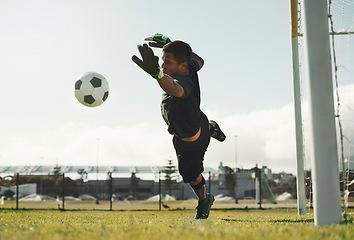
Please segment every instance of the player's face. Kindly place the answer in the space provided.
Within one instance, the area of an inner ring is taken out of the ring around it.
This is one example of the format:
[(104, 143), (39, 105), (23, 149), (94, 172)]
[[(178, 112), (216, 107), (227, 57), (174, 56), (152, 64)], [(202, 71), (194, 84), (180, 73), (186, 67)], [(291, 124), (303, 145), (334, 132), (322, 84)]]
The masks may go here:
[(169, 74), (167, 75), (172, 75), (176, 74), (179, 75), (183, 74), (184, 69), (183, 65), (178, 63), (174, 57), (173, 53), (163, 52), (163, 54), (162, 58), (163, 62), (162, 66), (164, 73)]

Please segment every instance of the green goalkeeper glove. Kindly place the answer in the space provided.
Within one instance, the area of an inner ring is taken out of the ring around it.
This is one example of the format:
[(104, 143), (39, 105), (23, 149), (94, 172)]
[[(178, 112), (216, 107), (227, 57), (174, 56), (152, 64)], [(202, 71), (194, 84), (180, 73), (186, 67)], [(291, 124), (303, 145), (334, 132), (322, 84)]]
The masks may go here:
[(171, 41), (168, 37), (162, 34), (158, 33), (155, 34), (149, 37), (145, 38), (145, 41), (152, 41), (154, 42), (149, 42), (149, 45), (152, 47), (162, 48), (165, 45)]
[(162, 78), (163, 74), (164, 73), (160, 70), (158, 62), (159, 58), (155, 56), (152, 50), (147, 44), (143, 44), (143, 46), (139, 45), (138, 44), (138, 49), (141, 55), (143, 60), (142, 60), (135, 55), (132, 56), (132, 60), (140, 67), (145, 71), (150, 74), (153, 78), (158, 79)]

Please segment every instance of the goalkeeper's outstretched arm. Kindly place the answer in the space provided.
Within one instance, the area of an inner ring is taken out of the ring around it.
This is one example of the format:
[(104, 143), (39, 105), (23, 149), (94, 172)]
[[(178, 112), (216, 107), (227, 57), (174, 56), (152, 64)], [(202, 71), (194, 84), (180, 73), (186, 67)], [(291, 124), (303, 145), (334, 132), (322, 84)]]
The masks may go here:
[(161, 88), (162, 89), (167, 93), (173, 96), (178, 97), (182, 97), (184, 93), (184, 90), (182, 86), (178, 83), (170, 76), (166, 74), (164, 74), (162, 78), (158, 79), (157, 80)]

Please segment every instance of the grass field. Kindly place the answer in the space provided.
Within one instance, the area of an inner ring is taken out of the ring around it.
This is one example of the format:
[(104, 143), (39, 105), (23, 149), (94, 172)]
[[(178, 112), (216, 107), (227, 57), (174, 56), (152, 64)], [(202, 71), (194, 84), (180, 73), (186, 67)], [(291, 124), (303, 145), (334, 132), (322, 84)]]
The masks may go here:
[(228, 210), (220, 209), (212, 210), (208, 220), (194, 220), (195, 210), (164, 210), (160, 211), (154, 210), (133, 210), (111, 211), (100, 210), (90, 211), (66, 210), (68, 211), (34, 209), (30, 210), (22, 210), (0, 209), (0, 239), (19, 239), (23, 240), (46, 239), (87, 239), (91, 240), (98, 239), (171, 239), (189, 240), (200, 239), (309, 239), (354, 239), (354, 209), (348, 210), (349, 222), (345, 223), (327, 226), (314, 226), (313, 213), (298, 217), (296, 209), (267, 209), (263, 210), (255, 209), (232, 209)]

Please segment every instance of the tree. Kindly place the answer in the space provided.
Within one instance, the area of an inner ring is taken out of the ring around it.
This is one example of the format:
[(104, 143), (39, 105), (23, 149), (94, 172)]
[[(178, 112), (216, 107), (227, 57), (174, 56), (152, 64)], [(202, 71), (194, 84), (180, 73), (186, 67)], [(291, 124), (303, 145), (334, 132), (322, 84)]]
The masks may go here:
[[(73, 180), (68, 177), (65, 177), (64, 180), (65, 180), (64, 185), (65, 192), (64, 193), (65, 196), (71, 196), (78, 197), (78, 189), (77, 182)], [(59, 189), (60, 194), (62, 193), (63, 181), (63, 176), (57, 178), (55, 183), (57, 187), (57, 189)]]
[(15, 194), (16, 193), (9, 189), (4, 192), (4, 196), (7, 198), (10, 198), (14, 196)]
[(15, 185), (15, 181), (14, 180), (16, 176), (16, 174), (12, 176), (9, 176), (11, 175), (3, 177), (1, 180), (0, 185), (2, 186), (6, 186), (8, 187), (13, 186)]
[(37, 189), (36, 188), (37, 193), (40, 193), (44, 195), (52, 195), (54, 198), (58, 193), (59, 191), (54, 181), (53, 176), (52, 176), (33, 175), (29, 176), (22, 176), (22, 179), (26, 179), (26, 183), (36, 183)]
[[(55, 176), (51, 175), (47, 176), (39, 175), (19, 175), (19, 185), (30, 183), (36, 183), (37, 185), (37, 192), (39, 192), (40, 184), (42, 184), (42, 194), (45, 195), (49, 195), (54, 197), (61, 193), (62, 189), (62, 175), (57, 173), (57, 179)], [(79, 196), (78, 195), (78, 187), (77, 182), (73, 180), (68, 177), (65, 177), (65, 195)], [(15, 176), (11, 176), (11, 179), (7, 185), (8, 186), (16, 186), (17, 179), (17, 175), (13, 175)], [(5, 176), (2, 183), (1, 181), (1, 184), (6, 184), (4, 183), (5, 179)]]
[(178, 189), (177, 184), (177, 167), (173, 164), (173, 160), (169, 159), (168, 161), (167, 159), (167, 166), (164, 167), (164, 170), (162, 170), (162, 173), (164, 173), (163, 188), (168, 191), (168, 195), (172, 195), (172, 190), (174, 190)]
[(84, 193), (84, 183), (83, 185), (84, 180), (87, 180), (88, 176), (88, 172), (83, 168), (79, 169), (78, 169), (77, 173), (81, 176), (80, 177), (77, 182), (78, 182), (79, 188), (81, 189), (81, 193)]
[(134, 198), (137, 198), (136, 194), (138, 189), (139, 189), (139, 178), (136, 177), (136, 173), (134, 172), (131, 173), (130, 182), (130, 191), (131, 191)]
[(58, 179), (61, 175), (61, 167), (57, 165), (56, 165), (53, 170), (53, 172), (55, 179)]
[(81, 176), (80, 177), (79, 179), (81, 180), (82, 183), (84, 180), (87, 180), (88, 174), (88, 172), (83, 168), (79, 169), (78, 169), (77, 173)]

